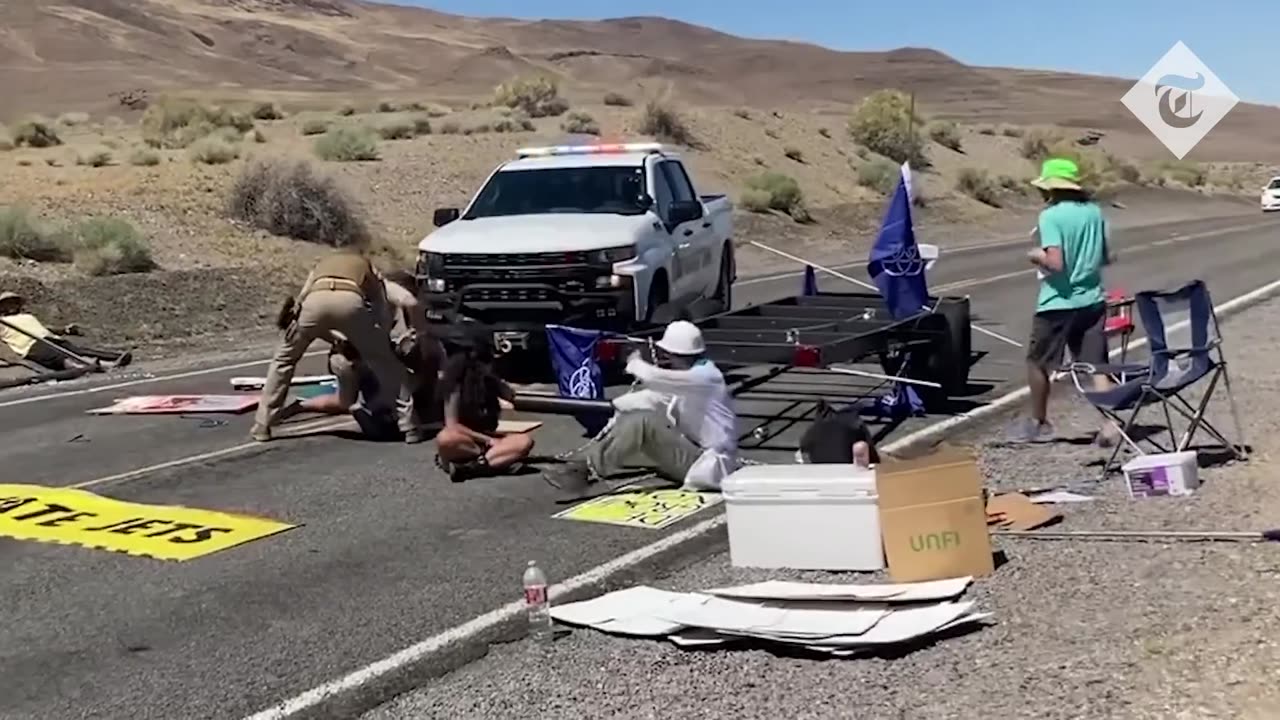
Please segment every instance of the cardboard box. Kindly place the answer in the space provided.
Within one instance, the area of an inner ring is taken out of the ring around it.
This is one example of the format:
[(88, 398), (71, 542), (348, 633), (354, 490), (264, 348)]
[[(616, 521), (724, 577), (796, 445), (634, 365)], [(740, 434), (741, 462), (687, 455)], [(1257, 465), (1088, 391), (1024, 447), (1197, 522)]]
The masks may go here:
[(890, 576), (896, 582), (909, 582), (965, 576), (988, 576), (994, 569), (983, 488), (983, 478), (972, 453), (943, 444), (932, 453), (910, 460), (890, 460), (876, 466), (877, 490), (882, 537)]

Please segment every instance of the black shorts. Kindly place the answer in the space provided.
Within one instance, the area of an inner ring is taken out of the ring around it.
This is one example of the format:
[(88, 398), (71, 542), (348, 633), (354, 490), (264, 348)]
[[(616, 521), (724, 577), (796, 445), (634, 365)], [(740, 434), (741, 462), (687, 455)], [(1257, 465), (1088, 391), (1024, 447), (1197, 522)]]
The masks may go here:
[(1027, 356), (1028, 361), (1050, 371), (1058, 369), (1064, 363), (1064, 351), (1070, 349), (1073, 361), (1104, 365), (1109, 360), (1105, 331), (1106, 304), (1100, 303), (1093, 306), (1073, 309), (1042, 311), (1034, 316)]

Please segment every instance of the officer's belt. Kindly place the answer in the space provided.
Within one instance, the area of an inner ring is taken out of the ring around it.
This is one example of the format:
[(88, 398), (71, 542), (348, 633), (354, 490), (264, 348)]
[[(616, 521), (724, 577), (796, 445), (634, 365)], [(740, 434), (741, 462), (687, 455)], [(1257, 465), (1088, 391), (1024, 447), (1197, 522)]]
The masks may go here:
[(349, 291), (364, 296), (364, 292), (359, 284), (349, 279), (343, 278), (327, 277), (315, 278), (301, 300), (313, 293), (319, 291)]

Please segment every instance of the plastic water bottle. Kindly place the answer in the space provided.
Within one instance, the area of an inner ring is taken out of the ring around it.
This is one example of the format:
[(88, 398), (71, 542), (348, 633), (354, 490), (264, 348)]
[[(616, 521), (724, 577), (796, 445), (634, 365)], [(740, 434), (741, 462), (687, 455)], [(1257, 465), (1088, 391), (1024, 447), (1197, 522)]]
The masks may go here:
[(553, 623), (550, 613), (550, 603), (548, 593), (548, 584), (546, 576), (534, 561), (530, 561), (522, 579), (530, 635), (536, 642), (543, 643), (550, 642), (553, 638)]

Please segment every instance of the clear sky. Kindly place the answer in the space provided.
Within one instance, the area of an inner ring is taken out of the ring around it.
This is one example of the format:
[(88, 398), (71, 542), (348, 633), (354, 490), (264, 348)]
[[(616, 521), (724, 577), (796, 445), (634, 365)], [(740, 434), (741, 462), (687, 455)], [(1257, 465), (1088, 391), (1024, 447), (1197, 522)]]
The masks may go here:
[(908, 46), (936, 48), (967, 64), (1064, 70), (1132, 78), (1141, 77), (1176, 41), (1181, 40), (1243, 100), (1280, 105), (1280, 75), (1270, 67), (1280, 35), (1280, 0), (1200, 0), (1068, 0), (1056, 3), (1039, 0), (656, 0), (633, 4), (612, 0), (394, 0), (400, 4), (416, 4), (455, 14), (528, 18), (594, 19), (641, 15), (669, 17), (741, 35), (806, 41), (841, 50), (877, 50)]

